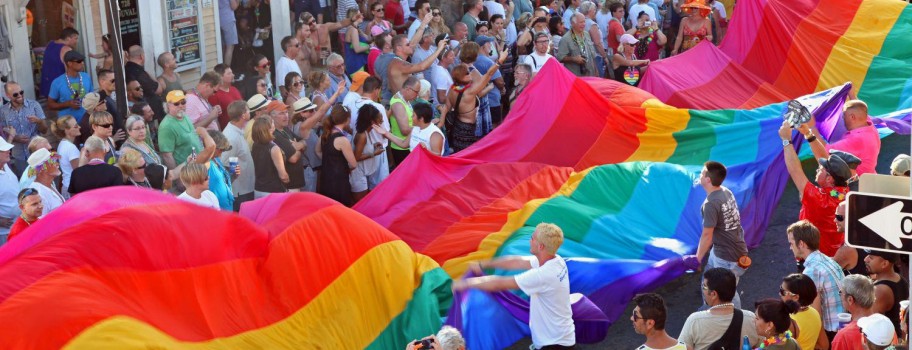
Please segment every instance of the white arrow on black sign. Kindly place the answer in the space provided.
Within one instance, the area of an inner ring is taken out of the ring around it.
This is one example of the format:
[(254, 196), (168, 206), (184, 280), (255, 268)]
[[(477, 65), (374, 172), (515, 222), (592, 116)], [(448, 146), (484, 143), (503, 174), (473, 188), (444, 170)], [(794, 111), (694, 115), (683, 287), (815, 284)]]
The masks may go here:
[(906, 237), (902, 229), (905, 218), (912, 218), (912, 214), (902, 212), (903, 202), (899, 201), (874, 212), (860, 219), (858, 221), (888, 242), (898, 248), (902, 248), (903, 244), (901, 238), (908, 239), (912, 239), (912, 237)]

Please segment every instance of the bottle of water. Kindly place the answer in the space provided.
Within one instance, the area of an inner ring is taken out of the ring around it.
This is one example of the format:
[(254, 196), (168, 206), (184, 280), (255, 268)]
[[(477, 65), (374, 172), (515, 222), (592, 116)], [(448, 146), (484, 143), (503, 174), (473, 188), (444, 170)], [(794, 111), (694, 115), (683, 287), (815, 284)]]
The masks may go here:
[(749, 336), (745, 336), (743, 337), (742, 350), (752, 350), (748, 337)]

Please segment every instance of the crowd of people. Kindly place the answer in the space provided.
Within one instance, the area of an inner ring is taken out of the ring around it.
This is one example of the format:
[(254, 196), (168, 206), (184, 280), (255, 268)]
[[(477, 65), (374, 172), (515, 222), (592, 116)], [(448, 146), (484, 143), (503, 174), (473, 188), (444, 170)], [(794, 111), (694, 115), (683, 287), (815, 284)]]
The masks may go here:
[[(105, 50), (124, 50), (126, 96), (118, 97), (110, 55), (88, 55), (99, 60), (95, 80), (86, 71), (87, 56), (75, 50), (79, 32), (67, 27), (45, 52), (40, 91), (46, 102), (26, 98), (20, 84), (8, 81), (3, 92), (10, 102), (0, 107), (0, 231), (11, 239), (79, 193), (109, 186), (133, 186), (163, 191), (200, 206), (237, 211), (242, 203), (274, 193), (306, 191), (320, 193), (350, 207), (364, 197), (419, 148), (441, 157), (466, 149), (506, 121), (511, 105), (548, 60), (555, 60), (575, 75), (611, 78), (636, 87), (651, 62), (689, 50), (702, 41), (718, 42), (726, 33), (726, 7), (714, 0), (561, 1), (545, 0), (466, 0), (459, 21), (446, 24), (443, 11), (426, 0), (340, 0), (335, 2), (293, 1), (293, 34), (280, 40), (282, 58), (267, 58), (271, 25), (261, 15), (261, 1), (219, 0), (225, 60), (203, 74), (192, 88), (185, 90), (172, 52), (157, 55), (158, 76), (146, 71), (143, 47), (113, 48), (104, 37)], [(843, 243), (844, 198), (861, 174), (874, 172), (880, 147), (879, 135), (869, 120), (864, 101), (847, 101), (843, 121), (848, 132), (841, 141), (827, 145), (811, 121), (796, 126), (785, 123), (780, 131), (786, 166), (802, 201), (801, 219), (786, 232), (800, 272), (783, 277), (779, 298), (759, 301), (752, 311), (742, 310), (737, 284), (750, 265), (735, 195), (722, 185), (727, 171), (723, 163), (707, 162), (697, 182), (708, 192), (702, 208), (703, 229), (696, 254), (684, 260), (698, 270), (706, 259), (702, 287), (705, 309), (690, 316), (677, 340), (664, 331), (666, 312), (660, 295), (637, 295), (631, 322), (648, 339), (641, 349), (683, 349), (740, 348), (745, 338), (751, 347), (775, 349), (863, 349), (883, 349), (905, 338), (899, 303), (908, 293), (908, 284), (896, 271), (901, 262), (897, 255), (851, 248)], [(454, 289), (522, 290), (532, 297), (530, 325), (535, 348), (572, 348), (576, 339), (570, 314), (567, 267), (556, 253), (564, 239), (561, 228), (546, 223), (537, 227), (531, 241), (533, 257), (477, 262), (472, 268), (527, 270), (516, 277), (481, 277), (454, 282)], [(792, 144), (794, 129), (806, 139), (820, 165), (814, 180), (806, 178)], [(444, 328), (440, 334), (408, 345), (420, 349), (422, 341), (465, 348), (457, 330)], [(900, 154), (893, 163), (894, 176), (909, 176), (910, 158)], [(127, 110), (119, 110), (116, 100), (126, 99)]]

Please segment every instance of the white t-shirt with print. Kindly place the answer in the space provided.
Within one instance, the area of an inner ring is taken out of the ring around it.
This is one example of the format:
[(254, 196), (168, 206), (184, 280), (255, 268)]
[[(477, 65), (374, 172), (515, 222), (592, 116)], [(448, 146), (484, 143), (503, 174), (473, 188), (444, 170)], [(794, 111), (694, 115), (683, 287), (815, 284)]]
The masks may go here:
[(515, 280), (522, 291), (530, 296), (530, 325), (532, 341), (537, 349), (549, 345), (556, 345), (571, 346), (575, 344), (575, 328), (572, 317), (569, 287), (569, 277), (567, 265), (561, 256), (556, 256), (540, 266), (537, 257), (529, 257), (532, 269), (515, 276)]

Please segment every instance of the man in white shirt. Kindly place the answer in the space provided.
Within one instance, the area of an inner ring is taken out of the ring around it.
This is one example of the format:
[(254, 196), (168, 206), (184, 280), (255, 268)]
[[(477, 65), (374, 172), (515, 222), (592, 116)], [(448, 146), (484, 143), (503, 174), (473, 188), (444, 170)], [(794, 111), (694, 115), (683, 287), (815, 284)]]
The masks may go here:
[[(285, 77), (289, 72), (295, 72), (301, 74), (300, 68), (295, 59), (298, 55), (300, 50), (300, 43), (297, 38), (291, 36), (287, 36), (281, 40), (281, 46), (285, 54), (285, 55), (277, 60), (276, 65), (276, 84), (279, 88), (284, 99), (287, 95), (287, 90), (284, 85)], [(300, 97), (306, 97), (304, 90), (303, 88), (300, 93)]]
[(17, 177), (7, 164), (10, 162), (12, 145), (0, 136), (0, 245), (6, 242), (8, 232), (18, 216), (20, 215), (20, 211), (18, 207), (18, 200), (19, 182)]
[(571, 24), (572, 15), (579, 11), (577, 10), (581, 4), (582, 0), (571, 0), (569, 6), (564, 10), (562, 18), (564, 25), (567, 29), (571, 28)]
[(540, 223), (532, 234), (530, 246), (531, 257), (504, 257), (494, 260), (474, 263), (471, 268), (480, 274), (483, 268), (493, 268), (507, 270), (528, 270), (516, 276), (486, 276), (455, 280), (452, 287), (456, 292), (472, 288), (492, 292), (513, 289), (520, 289), (530, 296), (530, 315), (529, 324), (534, 348), (539, 349), (548, 346), (571, 347), (575, 345), (575, 328), (572, 318), (568, 270), (565, 261), (556, 253), (563, 242), (563, 232), (558, 226), (548, 223)]
[(553, 57), (553, 56), (549, 54), (551, 41), (550, 36), (546, 33), (536, 33), (533, 39), (534, 51), (530, 54), (525, 56), (521, 63), (528, 64), (532, 69), (533, 76), (542, 68), (547, 61)]

